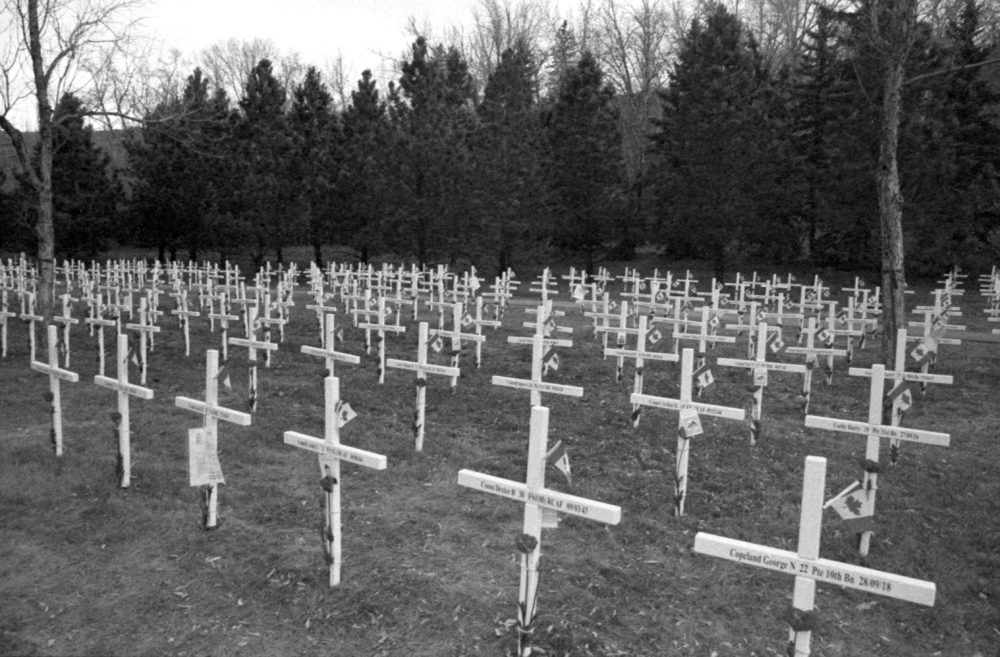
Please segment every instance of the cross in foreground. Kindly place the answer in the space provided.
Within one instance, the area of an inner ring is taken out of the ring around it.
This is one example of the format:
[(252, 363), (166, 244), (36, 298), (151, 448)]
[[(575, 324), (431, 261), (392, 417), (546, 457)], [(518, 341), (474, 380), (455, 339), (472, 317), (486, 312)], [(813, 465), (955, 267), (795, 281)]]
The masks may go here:
[(331, 375), (324, 378), (324, 435), (322, 439), (293, 431), (284, 431), (283, 443), (318, 453), (321, 476), (320, 484), (325, 494), (325, 508), (323, 542), (324, 550), (329, 566), (329, 587), (339, 586), (341, 579), (342, 543), (340, 484), (341, 480), (340, 461), (343, 460), (377, 470), (384, 470), (387, 466), (387, 460), (385, 456), (340, 444), (339, 434), (341, 401), (339, 395), (339, 380)]
[[(871, 507), (874, 511), (874, 505), (879, 469), (879, 458), (881, 438), (898, 439), (941, 446), (949, 446), (950, 435), (945, 433), (883, 425), (883, 416), (882, 412), (885, 375), (884, 364), (873, 364), (870, 373), (871, 380), (868, 418), (868, 422), (860, 422), (808, 415), (805, 419), (805, 427), (825, 429), (867, 436), (865, 454), (863, 487), (871, 497)], [(867, 556), (869, 548), (872, 531), (865, 531), (860, 534), (859, 551), (860, 556)]]
[(79, 374), (59, 367), (58, 358), (58, 330), (56, 326), (49, 324), (47, 334), (48, 364), (33, 360), (33, 354), (30, 364), (31, 369), (49, 376), (49, 393), (46, 394), (46, 399), (51, 403), (52, 425), (51, 430), (54, 449), (56, 457), (61, 457), (63, 453), (62, 417), (60, 381), (75, 383), (79, 380)]
[(634, 393), (630, 396), (631, 404), (679, 411), (676, 459), (675, 464), (675, 481), (674, 514), (679, 517), (683, 515), (686, 496), (690, 438), (703, 433), (699, 413), (721, 418), (742, 421), (746, 419), (746, 409), (727, 407), (692, 401), (694, 358), (694, 351), (690, 348), (684, 348), (681, 358), (680, 399), (672, 399), (643, 394)]
[(201, 414), (203, 418), (203, 428), (189, 430), (189, 460), (192, 466), (190, 474), (190, 486), (206, 486), (204, 491), (205, 499), (204, 528), (211, 531), (218, 526), (217, 509), (217, 487), (219, 483), (224, 483), (218, 463), (217, 449), (218, 421), (222, 420), (242, 426), (248, 426), (252, 423), (250, 414), (225, 408), (218, 405), (218, 365), (219, 355), (218, 350), (206, 350), (206, 375), (205, 400), (201, 401), (182, 396), (175, 397), (175, 406)]
[(464, 469), (458, 473), (458, 485), (480, 490), (524, 503), (523, 529), (515, 544), (521, 555), (521, 568), (518, 610), (518, 654), (522, 657), (530, 657), (532, 650), (530, 643), (537, 616), (537, 601), (543, 508), (569, 514), (612, 525), (619, 524), (621, 517), (621, 507), (599, 502), (545, 488), (544, 480), (548, 434), (549, 409), (543, 406), (534, 406), (531, 411), (526, 480), (522, 483)]
[(429, 327), (427, 322), (420, 322), (418, 326), (418, 348), (417, 361), (404, 361), (396, 359), (386, 359), (386, 367), (407, 370), (416, 372), (416, 402), (415, 419), (413, 427), (415, 438), (415, 450), (421, 452), (423, 444), (426, 406), (426, 396), (427, 374), (433, 374), (452, 377), (457, 377), (460, 370), (456, 367), (431, 364), (427, 362), (427, 354)]
[(129, 488), (131, 475), (130, 434), (130, 420), (129, 399), (130, 395), (146, 400), (153, 399), (154, 391), (149, 388), (129, 383), (128, 372), (128, 335), (118, 334), (117, 339), (117, 352), (116, 356), (117, 378), (113, 379), (102, 375), (95, 375), (94, 383), (99, 386), (117, 391), (117, 410), (114, 417), (118, 433), (118, 462), (117, 473), (119, 477), (119, 488)]
[(819, 558), (819, 553), (826, 468), (826, 458), (810, 456), (806, 459), (797, 550), (794, 552), (700, 532), (695, 537), (694, 552), (788, 574), (795, 575), (789, 633), (789, 656), (806, 657), (810, 654), (811, 631), (815, 623), (814, 605), (816, 582), (820, 581), (933, 607), (936, 591), (934, 583), (845, 563)]

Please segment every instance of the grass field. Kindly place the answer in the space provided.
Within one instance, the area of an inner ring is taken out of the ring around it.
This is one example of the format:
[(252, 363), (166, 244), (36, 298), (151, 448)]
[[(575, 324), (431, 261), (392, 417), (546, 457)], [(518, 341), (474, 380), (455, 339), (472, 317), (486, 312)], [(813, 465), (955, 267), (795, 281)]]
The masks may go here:
[[(226, 484), (220, 489), (220, 529), (203, 532), (198, 489), (188, 487), (186, 434), (201, 421), (173, 404), (176, 395), (203, 395), (204, 350), (219, 345), (204, 319), (193, 320), (193, 354), (186, 358), (176, 322), (166, 318), (148, 362), (153, 401), (132, 400), (133, 481), (130, 490), (115, 487), (114, 393), (93, 385), (97, 348), (85, 328), (73, 328), (71, 367), (82, 382), (63, 385), (66, 454), (58, 461), (50, 450), (46, 376), (30, 371), (25, 324), (11, 322), (9, 354), (0, 367), (0, 655), (331, 655), (412, 656), (508, 655), (514, 652), (519, 561), (514, 542), (521, 530), (522, 509), (512, 501), (458, 487), (455, 476), (462, 467), (523, 481), (529, 410), (528, 393), (490, 385), (491, 375), (529, 376), (530, 348), (505, 344), (507, 335), (523, 334), (524, 305), (510, 309), (500, 330), (487, 330), (482, 369), (473, 370), (470, 350), (462, 354), (462, 376), (454, 396), (442, 376), (429, 379), (425, 451), (413, 450), (414, 376), (393, 370), (379, 386), (374, 355), (357, 366), (337, 365), (342, 395), (360, 415), (341, 431), (342, 442), (388, 456), (386, 471), (343, 466), (344, 569), (342, 586), (330, 590), (320, 542), (321, 494), (315, 456), (282, 444), (285, 429), (322, 435), (323, 364), (298, 350), (318, 343), (318, 324), (301, 287), (284, 343), (260, 378), (260, 402), (250, 427), (221, 426), (219, 444)], [(569, 310), (563, 322), (574, 327), (574, 347), (560, 350), (562, 366), (546, 379), (585, 387), (584, 398), (544, 397), (551, 410), (550, 440), (568, 445), (576, 495), (622, 506), (622, 524), (611, 527), (568, 516), (543, 535), (536, 653), (546, 655), (784, 656), (793, 581), (790, 577), (693, 554), (693, 537), (699, 531), (795, 550), (804, 458), (812, 454), (828, 458), (826, 493), (829, 498), (863, 473), (864, 437), (805, 428), (796, 399), (801, 377), (772, 373), (764, 395), (762, 439), (751, 449), (746, 424), (703, 418), (705, 433), (692, 441), (686, 516), (672, 517), (676, 413), (646, 409), (637, 430), (629, 425), (632, 365), (620, 384), (579, 310)], [(955, 386), (932, 386), (905, 416), (905, 426), (952, 433), (950, 448), (904, 444), (899, 464), (889, 469), (884, 445), (875, 534), (866, 566), (937, 583), (937, 602), (932, 609), (820, 583), (812, 654), (834, 657), (995, 657), (1000, 643), (1000, 465), (997, 442), (1000, 344), (970, 343), (941, 349), (936, 372), (955, 375)], [(865, 421), (868, 379), (848, 377), (841, 359), (831, 386), (817, 375), (810, 413)], [(717, 367), (705, 402), (749, 407), (746, 373)], [(821, 557), (860, 564), (854, 539), (831, 510), (824, 517)], [(679, 386), (677, 364), (646, 363), (645, 392), (674, 398)], [(232, 349), (233, 391), (222, 390), (222, 404), (246, 408), (246, 349)], [(960, 303), (969, 329), (987, 330), (980, 299), (970, 289)], [(414, 359), (416, 326), (409, 322), (406, 335), (388, 338), (389, 357)], [(361, 331), (348, 328), (341, 350), (362, 353)], [(743, 357), (746, 340), (708, 353)], [(867, 366), (876, 355), (872, 347), (857, 354), (854, 365)], [(566, 490), (558, 471), (548, 470), (548, 485)], [(910, 299), (927, 303), (927, 288)]]

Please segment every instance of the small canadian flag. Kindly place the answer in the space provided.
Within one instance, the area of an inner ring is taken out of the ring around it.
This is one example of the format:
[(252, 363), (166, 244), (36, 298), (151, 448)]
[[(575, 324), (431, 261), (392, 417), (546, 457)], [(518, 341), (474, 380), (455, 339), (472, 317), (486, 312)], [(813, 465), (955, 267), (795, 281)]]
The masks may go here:
[(342, 427), (357, 416), (357, 414), (346, 401), (340, 401), (336, 407), (338, 428)]
[(648, 340), (650, 344), (656, 344), (664, 337), (658, 328), (654, 328), (648, 335)]
[(567, 451), (561, 441), (558, 441), (548, 452), (546, 456), (546, 463), (552, 465), (558, 469), (565, 477), (569, 486), (572, 487), (571, 470)]
[(474, 322), (473, 318), (470, 313), (465, 313), (461, 319), (461, 324), (464, 328), (468, 328)]
[(832, 507), (845, 522), (847, 526), (854, 534), (872, 530), (874, 526), (874, 496), (871, 491), (867, 491), (863, 489), (860, 482), (856, 481), (847, 491), (826, 504)]
[(440, 335), (436, 335), (430, 342), (430, 346), (436, 353), (440, 353), (443, 348), (443, 341)]

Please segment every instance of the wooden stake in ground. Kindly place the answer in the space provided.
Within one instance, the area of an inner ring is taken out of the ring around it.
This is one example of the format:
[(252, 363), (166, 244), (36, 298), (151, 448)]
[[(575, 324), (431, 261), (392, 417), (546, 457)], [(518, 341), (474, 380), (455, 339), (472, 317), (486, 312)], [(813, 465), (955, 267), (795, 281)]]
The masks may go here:
[(190, 356), (190, 334), (189, 321), (191, 317), (199, 317), (201, 312), (189, 310), (187, 291), (183, 289), (177, 294), (177, 308), (171, 311), (171, 314), (177, 316), (184, 335), (185, 349), (185, 356)]
[(549, 409), (542, 406), (534, 406), (531, 411), (526, 480), (522, 483), (464, 469), (458, 473), (458, 484), (525, 503), (522, 532), (514, 543), (521, 556), (521, 570), (518, 609), (518, 655), (528, 657), (532, 654), (531, 641), (537, 617), (537, 601), (543, 508), (614, 525), (620, 523), (621, 513), (620, 507), (594, 501), (545, 488), (544, 480), (547, 448)]
[(377, 470), (384, 470), (387, 466), (386, 456), (339, 444), (339, 428), (347, 422), (343, 417), (344, 406), (339, 398), (339, 380), (331, 375), (324, 378), (324, 435), (322, 439), (293, 431), (285, 431), (282, 438), (285, 444), (318, 453), (321, 477), (320, 483), (325, 495), (323, 546), (329, 567), (329, 587), (338, 586), (341, 580), (342, 550), (341, 505), (341, 479), (340, 464), (341, 460)]
[(8, 301), (8, 290), (3, 288), (0, 292), (0, 357), (6, 358), (8, 354), (8, 327), (9, 319), (17, 317), (17, 313), (9, 310)]
[(49, 392), (45, 396), (46, 400), (50, 403), (52, 420), (51, 437), (56, 456), (61, 457), (63, 453), (63, 438), (60, 381), (75, 383), (79, 380), (78, 374), (59, 367), (58, 350), (58, 330), (56, 326), (48, 325), (47, 330), (48, 364), (33, 360), (29, 363), (31, 369), (49, 376)]
[(258, 369), (257, 350), (262, 349), (267, 353), (278, 349), (278, 345), (269, 341), (256, 339), (256, 332), (259, 325), (257, 321), (257, 306), (249, 306), (247, 310), (249, 331), (247, 338), (229, 338), (229, 344), (247, 348), (249, 368), (248, 381), (248, 406), (251, 413), (256, 410), (258, 402)]
[(416, 362), (393, 359), (387, 359), (386, 367), (412, 371), (416, 372), (416, 402), (415, 419), (413, 427), (415, 438), (415, 448), (418, 452), (422, 451), (426, 410), (426, 396), (427, 374), (433, 374), (452, 377), (456, 377), (460, 374), (458, 368), (427, 363), (427, 353), (429, 328), (427, 322), (420, 322), (418, 332), (418, 350)]
[[(452, 330), (434, 329), (429, 330), (432, 340), (440, 336), (451, 340), (451, 366), (460, 371), (459, 362), (463, 339), (478, 343), (485, 342), (486, 338), (480, 333), (462, 333), (463, 324), (471, 326), (470, 322), (463, 321), (464, 312), (462, 302), (446, 304), (451, 308)], [(451, 393), (455, 393), (457, 388), (458, 374), (450, 378)]]
[(63, 335), (60, 342), (63, 359), (63, 367), (68, 369), (70, 366), (70, 331), (72, 326), (79, 323), (78, 319), (72, 317), (72, 308), (71, 303), (80, 300), (67, 293), (60, 295), (62, 303), (62, 316), (53, 316), (53, 321), (61, 325), (63, 330)]
[[(637, 320), (638, 326), (635, 330), (637, 337), (636, 350), (629, 350), (621, 348), (605, 349), (605, 358), (609, 355), (616, 356), (620, 359), (625, 358), (635, 358), (635, 364), (633, 393), (641, 395), (643, 387), (644, 365), (645, 360), (650, 360), (670, 362), (678, 362), (680, 357), (677, 353), (655, 352), (646, 351), (646, 344), (647, 340), (655, 343), (662, 339), (658, 329), (653, 330), (654, 339), (647, 330), (647, 323), (648, 319), (646, 315), (640, 315)], [(641, 406), (633, 403), (631, 418), (633, 429), (638, 426), (641, 413)]]
[(794, 552), (700, 532), (695, 537), (693, 552), (792, 575), (795, 579), (789, 621), (789, 656), (806, 657), (810, 654), (811, 633), (817, 622), (814, 606), (816, 581), (824, 582), (933, 607), (937, 587), (933, 583), (850, 564), (819, 558), (826, 465), (826, 458), (808, 456), (805, 461), (801, 512), (797, 548)]
[(334, 314), (330, 313), (325, 316), (325, 329), (323, 342), (324, 348), (319, 348), (303, 344), (300, 349), (303, 354), (321, 357), (325, 359), (326, 369), (324, 376), (334, 376), (334, 364), (338, 361), (356, 365), (360, 364), (360, 356), (335, 351), (335, 344), (337, 333)]
[(204, 530), (212, 530), (218, 527), (217, 501), (218, 484), (224, 482), (219, 464), (217, 451), (218, 421), (221, 420), (243, 426), (251, 425), (251, 414), (225, 408), (218, 405), (219, 352), (211, 349), (206, 351), (205, 401), (201, 401), (182, 396), (175, 397), (175, 406), (201, 414), (203, 418), (203, 428), (189, 430), (189, 461), (191, 486), (204, 486), (203, 493), (204, 512), (203, 517)]
[[(804, 426), (867, 436), (864, 469), (864, 478), (862, 484), (866, 493), (870, 495), (871, 507), (874, 511), (875, 498), (879, 468), (880, 438), (886, 437), (940, 446), (949, 446), (950, 435), (945, 433), (888, 426), (883, 425), (883, 401), (885, 370), (882, 364), (874, 364), (870, 372), (871, 381), (868, 416), (868, 422), (862, 422), (807, 415)], [(872, 531), (865, 531), (860, 534), (859, 551), (860, 556), (867, 556), (869, 548)]]
[(583, 397), (583, 387), (543, 382), (544, 371), (558, 365), (559, 359), (553, 348), (559, 346), (572, 346), (572, 341), (568, 340), (546, 337), (544, 327), (548, 322), (544, 320), (544, 305), (538, 307), (538, 320), (535, 335), (531, 337), (509, 336), (507, 342), (514, 344), (532, 344), (531, 374), (528, 380), (494, 375), (490, 380), (493, 385), (530, 390), (530, 403), (532, 407), (541, 405), (541, 392), (578, 397)]
[(767, 362), (766, 358), (769, 347), (768, 336), (768, 325), (762, 321), (756, 326), (757, 336), (755, 341), (756, 351), (754, 360), (727, 358), (720, 357), (716, 361), (717, 366), (740, 367), (749, 369), (753, 378), (753, 400), (750, 423), (750, 444), (755, 445), (759, 440), (762, 428), (762, 410), (763, 390), (768, 384), (768, 371), (801, 373), (806, 375), (807, 371), (806, 365), (775, 362)]
[(692, 401), (694, 362), (694, 352), (690, 347), (682, 351), (681, 360), (680, 399), (672, 399), (643, 394), (632, 394), (630, 398), (632, 404), (679, 411), (674, 490), (674, 514), (679, 517), (683, 515), (686, 496), (690, 438), (703, 433), (699, 413), (719, 418), (746, 421), (746, 410)]
[(375, 330), (377, 332), (376, 339), (378, 342), (378, 357), (379, 361), (378, 372), (378, 382), (383, 385), (385, 381), (386, 346), (385, 341), (386, 333), (404, 333), (406, 328), (398, 324), (398, 307), (396, 313), (397, 323), (393, 325), (387, 323), (388, 317), (386, 309), (386, 300), (384, 296), (380, 295), (377, 302), (377, 310), (376, 321), (373, 323), (365, 322), (357, 324), (359, 328), (363, 328), (367, 331)]
[(128, 352), (128, 335), (118, 334), (117, 339), (117, 349), (116, 356), (117, 378), (113, 379), (102, 375), (95, 375), (94, 384), (117, 391), (117, 411), (113, 417), (118, 434), (118, 461), (116, 469), (120, 488), (129, 488), (131, 476), (129, 395), (146, 400), (152, 399), (155, 393), (152, 389), (132, 384), (128, 380), (129, 357)]
[(138, 360), (140, 373), (140, 384), (145, 386), (148, 368), (147, 365), (149, 349), (148, 337), (161, 331), (160, 327), (150, 323), (147, 301), (146, 296), (140, 297), (139, 318), (139, 323), (128, 323), (125, 325), (126, 329), (139, 332), (139, 344), (138, 351), (133, 354)]
[[(907, 329), (901, 327), (897, 332), (894, 367), (891, 371), (887, 370), (884, 374), (887, 381), (893, 382), (893, 386), (886, 396), (886, 409), (888, 413), (890, 426), (897, 427), (901, 422), (903, 414), (913, 403), (910, 382), (917, 382), (924, 387), (928, 383), (953, 384), (953, 377), (949, 375), (940, 375), (921, 372), (906, 372), (905, 368)], [(897, 465), (900, 450), (900, 438), (891, 438), (890, 443), (890, 465)], [(849, 368), (849, 375), (870, 377), (873, 370), (864, 368)]]

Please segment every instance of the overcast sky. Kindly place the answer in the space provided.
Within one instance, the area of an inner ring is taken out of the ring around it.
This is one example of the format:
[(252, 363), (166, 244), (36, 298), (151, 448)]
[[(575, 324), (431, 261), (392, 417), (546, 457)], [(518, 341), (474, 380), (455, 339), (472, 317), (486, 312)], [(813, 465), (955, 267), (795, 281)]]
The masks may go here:
[(343, 57), (349, 80), (355, 80), (366, 67), (378, 72), (388, 67), (383, 56), (395, 58), (407, 50), (412, 39), (406, 28), (412, 16), (420, 26), (431, 25), (435, 34), (442, 35), (450, 25), (470, 24), (475, 0), (314, 0), (284, 0), (265, 2), (258, 0), (157, 0), (149, 8), (146, 28), (169, 48), (176, 48), (190, 57), (213, 44), (233, 38), (250, 41), (255, 38), (270, 39), (282, 53), (293, 49), (300, 53), (304, 63), (323, 69), (339, 55)]

